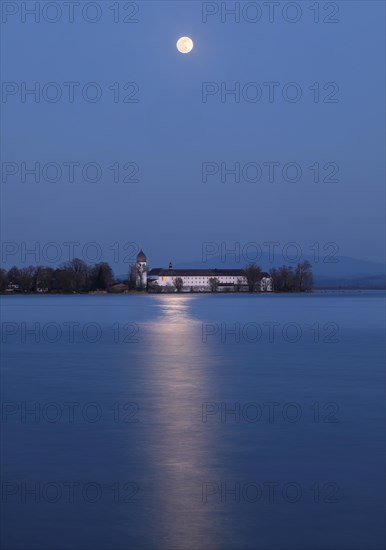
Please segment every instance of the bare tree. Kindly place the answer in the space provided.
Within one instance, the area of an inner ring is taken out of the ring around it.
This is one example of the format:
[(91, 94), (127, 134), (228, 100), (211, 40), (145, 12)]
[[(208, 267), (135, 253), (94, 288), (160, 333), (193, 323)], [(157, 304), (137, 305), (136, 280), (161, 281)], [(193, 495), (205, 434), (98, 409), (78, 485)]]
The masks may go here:
[(307, 260), (303, 262), (298, 264), (295, 272), (296, 286), (296, 290), (299, 292), (306, 292), (312, 290), (313, 284), (313, 280), (312, 267), (311, 263)]
[(304, 292), (311, 291), (313, 286), (312, 264), (307, 260), (298, 264), (295, 271), (292, 266), (283, 266), (271, 269), (270, 274), (273, 280), (274, 290), (278, 292)]
[(109, 264), (105, 262), (97, 264), (91, 269), (91, 279), (90, 284), (91, 290), (105, 290), (110, 287), (113, 281), (113, 272)]
[(295, 288), (295, 283), (294, 274), (292, 266), (281, 266), (278, 270), (278, 290), (284, 292), (293, 292)]
[(8, 270), (7, 279), (9, 284), (18, 285), (20, 284), (20, 269), (15, 266), (14, 266)]
[(53, 291), (55, 284), (55, 269), (50, 267), (38, 266), (35, 273), (35, 278), (36, 292), (40, 289), (44, 291)]
[(209, 283), (211, 290), (211, 292), (217, 292), (219, 284), (219, 279), (215, 277), (211, 277), (213, 278), (209, 278)]
[(89, 268), (86, 263), (82, 260), (78, 258), (74, 258), (68, 262), (63, 266), (64, 271), (67, 272), (69, 278), (71, 290), (75, 292), (79, 292), (86, 284), (89, 272)]
[[(143, 275), (145, 270), (144, 269), (140, 264), (134, 264), (132, 267), (132, 276), (134, 280), (134, 287), (138, 290), (144, 290), (143, 286)], [(137, 286), (137, 282), (138, 280), (138, 284)]]
[(252, 263), (245, 268), (245, 277), (246, 277), (249, 290), (249, 292), (255, 292), (258, 284), (261, 280), (262, 276), (262, 271), (260, 267), (253, 263)]
[(0, 269), (0, 292), (4, 292), (7, 286), (7, 272), (5, 269), (1, 268)]
[(234, 285), (234, 291), (236, 292), (240, 292), (241, 287), (243, 282), (241, 278), (238, 278), (235, 284)]
[(23, 292), (33, 292), (36, 287), (36, 269), (32, 266), (28, 266), (19, 270), (19, 278), (20, 290)]
[(180, 277), (178, 277), (174, 279), (173, 283), (177, 291), (177, 292), (181, 292), (184, 285), (183, 283), (183, 279)]

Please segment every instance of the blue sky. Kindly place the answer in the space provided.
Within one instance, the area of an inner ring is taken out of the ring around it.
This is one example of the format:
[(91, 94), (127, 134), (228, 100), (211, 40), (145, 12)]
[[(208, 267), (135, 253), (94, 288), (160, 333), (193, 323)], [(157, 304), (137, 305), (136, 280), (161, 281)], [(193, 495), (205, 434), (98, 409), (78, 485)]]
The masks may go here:
[[(384, 3), (380, 1), (340, 1), (335, 23), (313, 23), (312, 1), (296, 2), (303, 10), (299, 21), (291, 24), (281, 15), (286, 2), (281, 2), (272, 23), (262, 2), (254, 2), (263, 9), (260, 22), (250, 23), (241, 14), (239, 24), (229, 15), (223, 24), (220, 12), (203, 23), (201, 2), (138, 2), (137, 24), (121, 21), (129, 12), (120, 11), (120, 22), (113, 23), (112, 1), (100, 2), (101, 19), (92, 25), (77, 12), (72, 24), (65, 13), (57, 23), (47, 22), (54, 12), (44, 12), (45, 2), (40, 2), (40, 23), (29, 16), (2, 14), (2, 81), (13, 84), (14, 93), (2, 94), (2, 241), (44, 245), (49, 242), (99, 243), (105, 259), (121, 272), (125, 243), (135, 243), (146, 251), (153, 265), (200, 258), (203, 242), (231, 243), (297, 242), (307, 251), (313, 243), (337, 242), (342, 255), (376, 261), (384, 261)], [(222, 102), (220, 92), (202, 101), (203, 81), (234, 88), (238, 81), (241, 90), (262, 89), (262, 98), (257, 103), (228, 96)], [(239, 162), (242, 181), (222, 180), (218, 174), (202, 182), (202, 165), (205, 161), (230, 168)], [(310, 166), (318, 162), (323, 180), (332, 166), (338, 166), (337, 182), (315, 182)], [(103, 92), (100, 100), (94, 103), (84, 100), (79, 90), (91, 81)], [(285, 181), (281, 176), (284, 164), (291, 162), (301, 167), (302, 175), (298, 182)], [(189, 56), (178, 53), (174, 43), (183, 34), (194, 39), (195, 48)], [(245, 181), (241, 168), (249, 163), (264, 169), (260, 181)], [(98, 164), (102, 179), (94, 183), (81, 176), (86, 163)], [(58, 182), (48, 181), (43, 168), (50, 161), (61, 166), (62, 176)], [(303, 94), (297, 103), (283, 100), (283, 90), (292, 81)], [(30, 176), (21, 182), (22, 162), (28, 167), (39, 162), (40, 183)], [(22, 82), (28, 87), (40, 82), (39, 103), (30, 95), (22, 102)], [(50, 81), (64, 94), (57, 103), (46, 101), (55, 88), (41, 90)], [(66, 82), (78, 82), (73, 103), (68, 101)], [(267, 162), (279, 165), (274, 182), (269, 182)], [(269, 102), (267, 82), (277, 82), (275, 101)], [(68, 180), (68, 163), (78, 162), (73, 183)], [(138, 165), (137, 183), (121, 181)], [(318, 81), (322, 98), (316, 104), (311, 86)], [(114, 104), (111, 86), (119, 82), (120, 101)], [(19, 252), (9, 256), (6, 263), (22, 265)], [(322, 102), (339, 85), (335, 103)], [(120, 167), (119, 182), (113, 182), (112, 164)], [(327, 2), (319, 2), (321, 17), (328, 17)], [(114, 262), (111, 247), (119, 242), (120, 256)], [(137, 103), (122, 102), (132, 90)], [(125, 91), (121, 87), (129, 81), (137, 83)], [(335, 87), (322, 89), (330, 81)]]

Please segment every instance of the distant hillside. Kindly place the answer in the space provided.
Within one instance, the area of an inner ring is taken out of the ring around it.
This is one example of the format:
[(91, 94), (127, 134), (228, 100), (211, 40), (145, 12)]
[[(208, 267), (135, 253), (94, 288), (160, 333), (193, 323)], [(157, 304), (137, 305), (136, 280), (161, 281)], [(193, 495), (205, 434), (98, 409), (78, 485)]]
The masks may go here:
[(336, 289), (340, 288), (353, 289), (386, 289), (386, 280), (385, 276), (380, 276), (356, 278), (333, 278), (314, 276), (314, 287), (317, 289)]

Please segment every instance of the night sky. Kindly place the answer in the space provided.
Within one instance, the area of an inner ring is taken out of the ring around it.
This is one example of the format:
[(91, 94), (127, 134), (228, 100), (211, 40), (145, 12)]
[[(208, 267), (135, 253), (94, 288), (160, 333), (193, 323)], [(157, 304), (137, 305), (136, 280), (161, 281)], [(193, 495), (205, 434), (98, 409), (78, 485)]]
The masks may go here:
[[(8, 14), (15, 2), (2, 2), (2, 241), (43, 247), (50, 242), (59, 243), (65, 258), (64, 242), (98, 243), (104, 259), (122, 272), (125, 251), (132, 256), (131, 242), (144, 249), (152, 265), (200, 259), (203, 242), (228, 243), (298, 242), (306, 252), (313, 243), (337, 242), (341, 255), (381, 262), (384, 254), (384, 122), (384, 2), (340, 1), (337, 11), (319, 1), (319, 24), (313, 2), (302, 1), (283, 14), (283, 2), (271, 16), (263, 2), (250, 3), (249, 11), (242, 10), (246, 3), (227, 2), (229, 10), (235, 3), (240, 10), (239, 22), (225, 13), (209, 14), (215, 3), (142, 1), (135, 4), (99, 2), (100, 13), (75, 11), (73, 24), (63, 4), (61, 18), (39, 1), (40, 21), (23, 13)], [(181, 55), (174, 45), (180, 36), (191, 36), (195, 46), (191, 54)], [(34, 263), (33, 258), (22, 258), (19, 250), (5, 260), (6, 265)], [(39, 182), (34, 175), (23, 174), (23, 162), (27, 168), (39, 163)], [(220, 165), (240, 171), (240, 178), (222, 173)], [(27, 89), (40, 84), (37, 95), (23, 94), (23, 81)], [(73, 101), (69, 100), (69, 82), (75, 82)], [(223, 93), (239, 86), (239, 96)], [(61, 166), (62, 176), (55, 182), (56, 166)], [(203, 179), (203, 169), (217, 172)], [(282, 169), (287, 163), (291, 163), (284, 179)], [(299, 182), (297, 176), (294, 166), (302, 168)], [(100, 16), (94, 24), (85, 19)], [(270, 166), (276, 169), (270, 182)], [(259, 13), (260, 21), (251, 21)], [(72, 165), (74, 177), (68, 177)]]

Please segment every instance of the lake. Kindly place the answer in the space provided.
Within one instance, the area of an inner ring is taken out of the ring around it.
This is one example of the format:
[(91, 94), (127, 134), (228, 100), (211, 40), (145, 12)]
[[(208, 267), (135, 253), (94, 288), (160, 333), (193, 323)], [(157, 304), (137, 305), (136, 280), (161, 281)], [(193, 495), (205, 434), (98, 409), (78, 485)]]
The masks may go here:
[(384, 417), (385, 403), (384, 292), (323, 292), (306, 295), (232, 295), (2, 296), (2, 459), (3, 545), (4, 549), (71, 550), (171, 549), (356, 550), (384, 548)]

